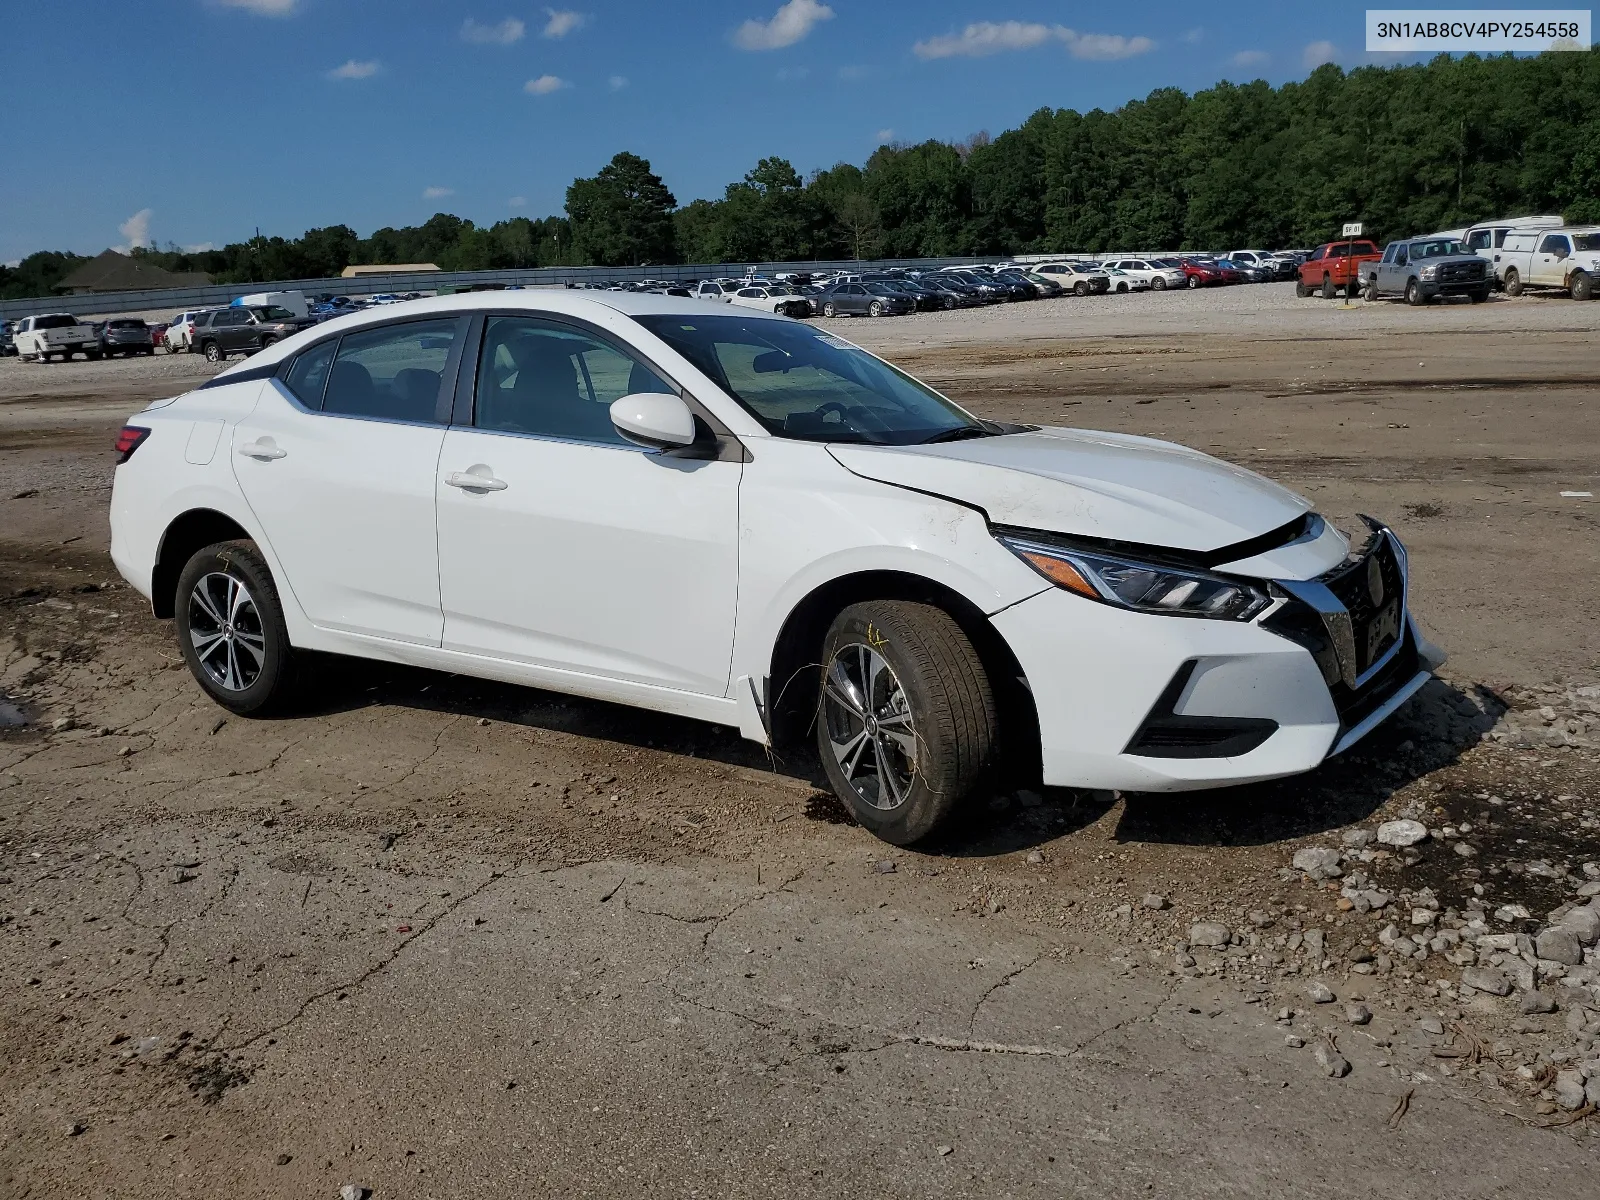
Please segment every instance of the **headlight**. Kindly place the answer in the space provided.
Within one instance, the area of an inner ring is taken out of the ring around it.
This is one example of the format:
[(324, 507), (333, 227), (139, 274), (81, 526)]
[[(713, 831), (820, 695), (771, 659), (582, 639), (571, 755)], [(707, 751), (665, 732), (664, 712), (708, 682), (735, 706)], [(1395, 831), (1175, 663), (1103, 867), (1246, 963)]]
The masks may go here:
[(1168, 615), (1248, 621), (1273, 602), (1265, 590), (1245, 582), (1191, 570), (1063, 548), (1017, 536), (1000, 536), (999, 540), (1052, 583), (1090, 599), (1137, 611)]
[(1423, 279), (1431, 279), (1435, 278), (1438, 272), (1438, 267), (1435, 265), (1423, 267), (1419, 275)]

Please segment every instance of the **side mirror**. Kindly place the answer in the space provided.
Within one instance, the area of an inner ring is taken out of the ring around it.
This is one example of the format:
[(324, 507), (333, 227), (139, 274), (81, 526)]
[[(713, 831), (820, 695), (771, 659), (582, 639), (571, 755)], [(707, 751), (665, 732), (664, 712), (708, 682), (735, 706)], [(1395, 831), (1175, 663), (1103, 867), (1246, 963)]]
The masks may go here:
[(694, 416), (684, 401), (676, 395), (660, 393), (638, 393), (622, 397), (610, 405), (611, 420), (618, 433), (631, 442), (649, 449), (660, 450), (689, 445), (694, 442), (696, 433)]

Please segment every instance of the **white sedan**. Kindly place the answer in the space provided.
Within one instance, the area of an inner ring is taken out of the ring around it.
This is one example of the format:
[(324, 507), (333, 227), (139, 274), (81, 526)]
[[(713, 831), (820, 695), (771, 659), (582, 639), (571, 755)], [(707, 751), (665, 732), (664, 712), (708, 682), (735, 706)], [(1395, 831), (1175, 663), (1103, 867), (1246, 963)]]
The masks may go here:
[[(1183, 287), (1186, 277), (1181, 269), (1165, 267), (1142, 259), (1115, 259), (1102, 264), (1108, 271), (1119, 272), (1127, 278), (1141, 280), (1144, 285), (1154, 290)], [(1125, 290), (1117, 286), (1119, 281), (1114, 274), (1112, 284), (1113, 290)]]
[(151, 404), (122, 428), (111, 508), (112, 556), (122, 575), (174, 624), (179, 648), (200, 687), (225, 709), (251, 716), (291, 707), (302, 653), (331, 652), (552, 689), (732, 726), (754, 741), (784, 747), (811, 736), (832, 787), (872, 833), (901, 845), (927, 836), (958, 808), (1020, 782), (1159, 793), (1302, 773), (1359, 740), (1423, 684), (1440, 659), (1407, 613), (1408, 557), (1394, 534), (1375, 521), (1358, 548), (1284, 487), (1193, 450), (1137, 436), (987, 422), (836, 334), (767, 313), (651, 294), (530, 291), (429, 298), (341, 317), (279, 342), (186, 394)]
[(732, 305), (793, 317), (805, 317), (811, 314), (810, 303), (803, 294), (786, 285), (761, 285), (742, 287), (726, 298)]

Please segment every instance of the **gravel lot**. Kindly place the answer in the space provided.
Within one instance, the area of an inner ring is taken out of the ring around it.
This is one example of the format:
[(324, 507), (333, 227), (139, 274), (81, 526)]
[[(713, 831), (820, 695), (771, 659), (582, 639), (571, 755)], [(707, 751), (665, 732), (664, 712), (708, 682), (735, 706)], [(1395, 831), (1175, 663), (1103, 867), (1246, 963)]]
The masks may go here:
[(389, 1196), (565, 1195), (1208, 1196), (1350, 1195), (1451, 1196), (1592, 1197), (1600, 1084), (1600, 618), (1589, 599), (1600, 564), (1595, 502), (1559, 493), (1597, 490), (1594, 336), (1600, 308), (1541, 298), (1419, 309), (1298, 299), (1270, 285), (830, 324), (995, 417), (1136, 431), (1191, 443), (1300, 487), (1337, 521), (1368, 511), (1392, 519), (1412, 550), (1420, 620), (1453, 655), (1442, 679), (1355, 752), (1299, 780), (1172, 799), (1059, 791), (995, 795), (942, 843), (915, 853), (876, 845), (820, 790), (814, 763), (771, 761), (723, 730), (611, 706), (399, 668), (330, 663), (312, 710), (278, 721), (223, 720), (182, 671), (167, 628), (118, 582), (105, 554), (111, 437), (126, 413), (211, 372), (194, 356), (46, 366), (0, 362), (0, 1195), (333, 1196), (347, 1183)]

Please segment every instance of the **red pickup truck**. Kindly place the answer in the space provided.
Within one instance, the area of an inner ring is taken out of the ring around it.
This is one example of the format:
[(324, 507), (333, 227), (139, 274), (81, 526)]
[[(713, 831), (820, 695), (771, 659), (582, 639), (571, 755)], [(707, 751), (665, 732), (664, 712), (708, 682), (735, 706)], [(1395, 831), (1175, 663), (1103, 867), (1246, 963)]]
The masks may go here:
[(1341, 288), (1350, 299), (1357, 296), (1361, 287), (1361, 264), (1381, 260), (1382, 254), (1373, 242), (1361, 240), (1331, 242), (1317, 247), (1299, 268), (1296, 292), (1299, 297), (1307, 297), (1317, 290), (1325, 298), (1333, 298)]

